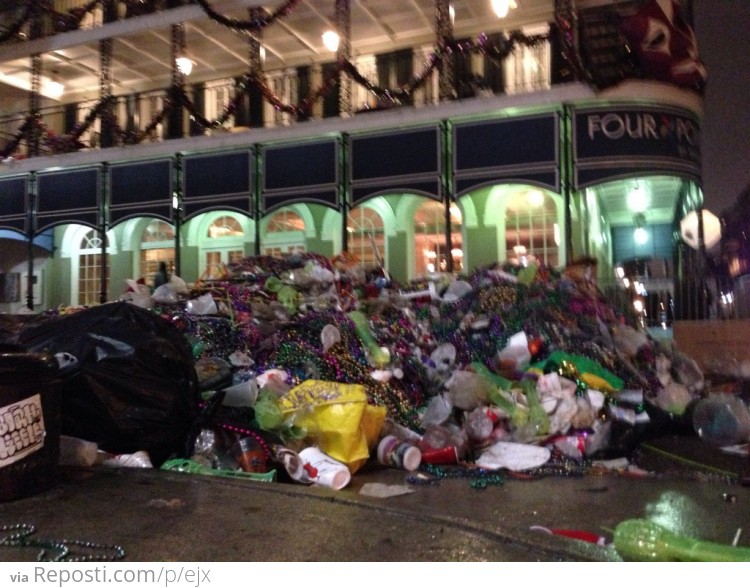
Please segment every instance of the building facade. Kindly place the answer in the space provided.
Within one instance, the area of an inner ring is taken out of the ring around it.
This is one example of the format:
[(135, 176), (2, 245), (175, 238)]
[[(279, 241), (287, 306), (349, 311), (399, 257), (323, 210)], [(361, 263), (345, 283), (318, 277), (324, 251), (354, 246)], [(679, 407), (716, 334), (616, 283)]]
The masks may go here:
[[(458, 13), (490, 2), (456, 3), (457, 20), (446, 19), (447, 1), (425, 2), (422, 14), (435, 17), (431, 44), (414, 31), (391, 50), (353, 53), (351, 47), (374, 47), (372, 40), (356, 38), (358, 15), (345, 0), (328, 7), (349, 50), (337, 49), (331, 60), (276, 68), (260, 59), (261, 48), (275, 46), (271, 30), (318, 3), (290, 2), (259, 20), (258, 2), (240, 2), (247, 19), (228, 20), (217, 9), (235, 3), (100, 2), (90, 14), (92, 28), (50, 33), (61, 47), (97, 46), (99, 96), (55, 103), (41, 101), (38, 39), (9, 38), (0, 47), (0, 64), (24, 59), (22, 47), (29, 51), (32, 88), (27, 109), (1, 118), (7, 139), (0, 174), (0, 226), (3, 243), (4, 312), (96, 303), (118, 299), (130, 281), (143, 277), (150, 284), (161, 261), (188, 282), (222, 278), (224, 266), (245, 257), (309, 251), (330, 257), (347, 250), (368, 266), (380, 265), (399, 283), (449, 272), (459, 273), (500, 261), (539, 261), (556, 268), (583, 256), (597, 259), (600, 281), (626, 276), (639, 285), (648, 279), (659, 296), (644, 296), (648, 318), (655, 321), (674, 295), (673, 279), (690, 254), (679, 241), (679, 219), (702, 202), (700, 142), (702, 70), (680, 79), (651, 60), (655, 40), (645, 37), (657, 22), (677, 40), (688, 34), (678, 1), (604, 3), (533, 0), (515, 4), (539, 15), (512, 21), (475, 22), (472, 30), (461, 24)], [(188, 32), (240, 24), (253, 28), (267, 22), (262, 34), (250, 35), (245, 73), (193, 82), (172, 64), (169, 85), (116, 94), (106, 74), (118, 57), (118, 44), (134, 31), (146, 31), (156, 15), (162, 20), (171, 60), (184, 46), (185, 18), (194, 18)], [(56, 14), (78, 14), (91, 3), (59, 2)]]

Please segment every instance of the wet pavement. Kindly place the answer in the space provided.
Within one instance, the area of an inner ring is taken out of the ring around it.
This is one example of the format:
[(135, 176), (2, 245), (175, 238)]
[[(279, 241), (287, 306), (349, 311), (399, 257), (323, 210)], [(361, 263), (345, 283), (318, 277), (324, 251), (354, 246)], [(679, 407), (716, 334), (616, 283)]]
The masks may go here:
[[(677, 533), (719, 543), (750, 547), (750, 517), (750, 489), (741, 481), (750, 474), (749, 457), (728, 455), (694, 437), (674, 436), (652, 440), (637, 449), (632, 459), (651, 474), (644, 477), (594, 473), (526, 479), (506, 474), (479, 489), (466, 477), (446, 477), (415, 485), (409, 472), (368, 464), (353, 476), (350, 485), (340, 491), (280, 482), (262, 482), (159, 470), (98, 467), (61, 469), (53, 487), (36, 494), (0, 503), (0, 525), (35, 525), (34, 538), (40, 543), (67, 540), (121, 546), (127, 562), (314, 561), (620, 561), (620, 556), (611, 544), (600, 545), (544, 532), (540, 528), (583, 531), (600, 536), (609, 544), (615, 527), (626, 519), (647, 518)], [(40, 546), (0, 547), (1, 561), (36, 561)], [(386, 489), (406, 489), (411, 492), (382, 499), (361, 494), (375, 483)], [(89, 553), (108, 554), (101, 546)], [(73, 552), (84, 553), (84, 548), (73, 545)]]

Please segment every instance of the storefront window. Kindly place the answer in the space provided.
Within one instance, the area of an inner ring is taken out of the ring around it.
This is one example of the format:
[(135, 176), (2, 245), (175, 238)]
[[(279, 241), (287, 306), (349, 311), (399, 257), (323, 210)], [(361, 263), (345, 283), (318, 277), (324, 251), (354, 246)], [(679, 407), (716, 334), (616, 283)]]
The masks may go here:
[(420, 205), (414, 215), (415, 275), (421, 276), (448, 271), (449, 256), (452, 256), (453, 272), (459, 272), (463, 270), (463, 255), (461, 230), (462, 220), (461, 212), (455, 204), (450, 207), (451, 237), (451, 251), (448, 251), (445, 233), (445, 208), (442, 203), (434, 201), (427, 201)]
[(380, 266), (385, 257), (384, 226), (381, 216), (371, 208), (362, 206), (354, 209), (349, 213), (347, 220), (348, 244), (348, 251), (358, 257), (362, 265), (367, 268)]
[(528, 190), (517, 192), (508, 199), (506, 206), (505, 226), (506, 230), (506, 250), (508, 258), (524, 263), (533, 259), (552, 267), (558, 266), (559, 262), (560, 228), (557, 222), (556, 204), (552, 198), (541, 190), (533, 188)]
[(170, 274), (174, 273), (175, 254), (174, 243), (175, 235), (173, 227), (169, 224), (160, 220), (154, 220), (148, 224), (141, 237), (140, 269), (141, 275), (146, 277), (148, 283), (152, 285), (160, 262), (165, 261)]
[(201, 278), (206, 279), (219, 279), (225, 275), (225, 265), (232, 263), (239, 262), (244, 256), (243, 242), (244, 232), (239, 221), (233, 216), (225, 215), (217, 218), (210, 224), (207, 233), (208, 240), (205, 245), (204, 252), (204, 265)]
[[(100, 302), (102, 270), (102, 241), (97, 230), (91, 230), (81, 239), (79, 254), (78, 295), (78, 304), (86, 306), (94, 305)], [(107, 261), (106, 274), (106, 290), (108, 290), (109, 274), (109, 266)]]
[(288, 253), (305, 252), (305, 223), (302, 217), (294, 211), (287, 209), (282, 209), (277, 212), (269, 219), (263, 241), (262, 254), (276, 256)]

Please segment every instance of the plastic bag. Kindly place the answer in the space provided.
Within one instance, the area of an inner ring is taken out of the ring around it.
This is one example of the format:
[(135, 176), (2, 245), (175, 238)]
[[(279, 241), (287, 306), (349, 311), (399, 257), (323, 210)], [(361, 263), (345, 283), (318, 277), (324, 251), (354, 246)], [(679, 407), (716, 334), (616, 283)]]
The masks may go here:
[(61, 316), (38, 315), (26, 321), (18, 336), (18, 343), (31, 351), (46, 351), (52, 354), (76, 359), (61, 366), (62, 392), (61, 420), (63, 434), (95, 442), (102, 450), (116, 454), (132, 454), (138, 451), (147, 451), (156, 466), (173, 454), (186, 455), (195, 436), (192, 431), (199, 412), (198, 384), (190, 347), (183, 335), (171, 323), (152, 312), (123, 301), (98, 306)]
[(121, 300), (131, 303), (141, 308), (150, 309), (153, 304), (149, 287), (145, 284), (138, 283), (136, 280), (127, 279), (128, 289), (129, 290), (122, 295)]
[(386, 416), (386, 408), (368, 404), (364, 385), (312, 380), (308, 380), (292, 389), (279, 400), (285, 418), (293, 421), (294, 425), (304, 429), (308, 440), (319, 447), (323, 452), (346, 465), (353, 474), (365, 463), (376, 444)]
[(178, 297), (176, 292), (172, 288), (169, 284), (163, 284), (155, 289), (152, 296), (153, 301), (165, 304), (170, 303), (174, 303), (178, 302)]
[(186, 303), (186, 310), (189, 314), (198, 315), (210, 315), (217, 314), (218, 308), (213, 298), (210, 293), (208, 293), (190, 300)]

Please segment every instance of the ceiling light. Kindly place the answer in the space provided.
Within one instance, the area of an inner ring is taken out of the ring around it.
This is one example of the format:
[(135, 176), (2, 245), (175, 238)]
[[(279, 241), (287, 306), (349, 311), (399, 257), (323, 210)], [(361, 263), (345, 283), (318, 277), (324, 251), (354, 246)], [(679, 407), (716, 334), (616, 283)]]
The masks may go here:
[(510, 9), (515, 9), (517, 6), (515, 0), (491, 0), (491, 4), (494, 11), (499, 18), (505, 18), (508, 14)]
[(530, 206), (534, 208), (541, 206), (544, 202), (544, 194), (539, 190), (530, 190), (528, 193), (528, 201)]
[(648, 209), (649, 203), (648, 195), (645, 189), (636, 182), (635, 187), (628, 193), (627, 202), (629, 209), (633, 212), (643, 212)]
[(648, 237), (649, 239), (648, 233), (645, 228), (641, 227), (637, 227), (634, 231), (634, 235), (633, 236), (635, 243), (639, 245), (643, 245), (648, 242)]
[(340, 39), (338, 34), (333, 31), (329, 30), (324, 32), (322, 36), (324, 46), (330, 51), (335, 52), (337, 51)]
[[(40, 85), (39, 94), (50, 99), (59, 100), (64, 92), (64, 85), (58, 81), (42, 76), (40, 79)], [(0, 72), (0, 82), (30, 92), (31, 90), (31, 83), (27, 75), (22, 75), (5, 74)]]
[(40, 94), (44, 95), (52, 99), (59, 100), (64, 92), (64, 86), (61, 82), (51, 79), (42, 80), (40, 90)]
[(185, 55), (181, 55), (176, 58), (175, 61), (178, 70), (185, 76), (189, 76), (192, 71), (194, 64), (192, 60)]

